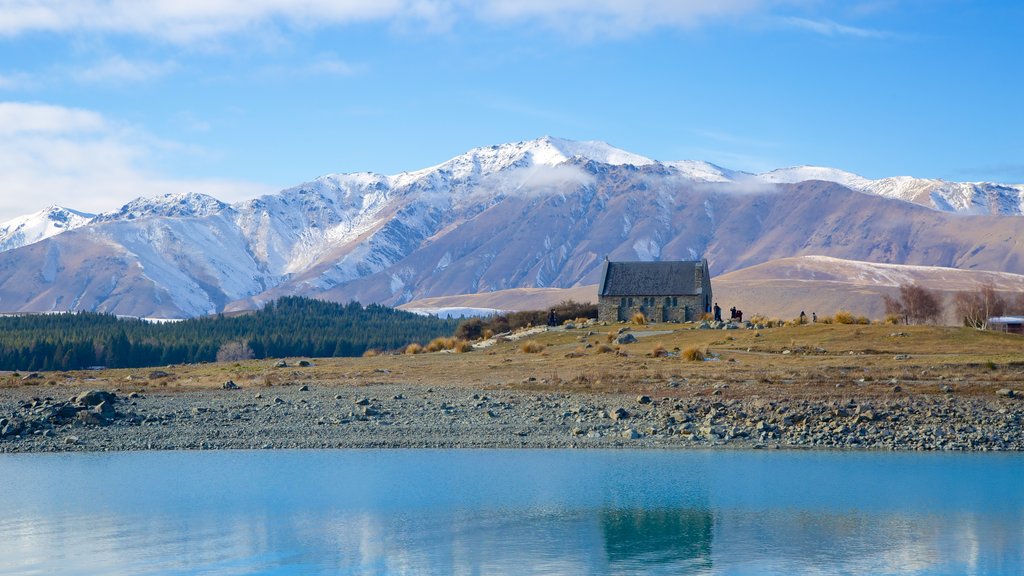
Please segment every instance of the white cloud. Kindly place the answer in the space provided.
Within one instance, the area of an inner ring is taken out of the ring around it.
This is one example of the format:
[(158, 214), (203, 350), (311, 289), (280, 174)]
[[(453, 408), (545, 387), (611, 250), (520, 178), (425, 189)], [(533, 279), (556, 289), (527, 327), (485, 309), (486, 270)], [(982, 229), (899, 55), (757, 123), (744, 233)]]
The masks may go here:
[(108, 126), (100, 114), (90, 111), (43, 104), (12, 102), (0, 102), (0, 136), (9, 137), (97, 132), (103, 130)]
[(181, 43), (233, 33), (277, 18), (298, 26), (315, 26), (360, 21), (401, 18), (409, 15), (423, 19), (439, 11), (432, 5), (448, 3), (429, 0), (307, 0), (300, 1), (288, 0), (0, 0), (0, 35), (12, 36), (35, 31), (65, 32), (76, 31), (109, 32), (149, 36)]
[(0, 90), (18, 90), (33, 87), (36, 83), (31, 75), (20, 72), (12, 73), (0, 73)]
[(356, 67), (341, 59), (334, 56), (327, 55), (323, 55), (314, 60), (306, 67), (306, 71), (313, 74), (324, 75), (349, 76), (357, 73)]
[(848, 36), (862, 38), (884, 38), (892, 35), (888, 32), (845, 25), (827, 19), (821, 20), (814, 20), (805, 18), (793, 17), (787, 17), (780, 19), (784, 24), (802, 29), (826, 36)]
[(77, 69), (72, 73), (72, 77), (80, 82), (91, 83), (118, 82), (144, 82), (164, 76), (171, 72), (178, 66), (172, 61), (157, 62), (141, 60), (130, 60), (119, 55), (115, 55), (86, 68)]
[(633, 0), (629, 1), (605, 0), (480, 0), (471, 4), (476, 15), (483, 20), (503, 22), (512, 21), (540, 21), (552, 27), (586, 37), (602, 35), (624, 36), (660, 27), (694, 28), (715, 20), (734, 18), (760, 12), (774, 5), (783, 3), (776, 0)]
[(536, 23), (581, 37), (625, 36), (661, 27), (693, 28), (715, 21), (762, 16), (781, 6), (816, 5), (818, 0), (432, 0), (15, 0), (0, 0), (0, 35), (14, 36), (34, 31), (119, 33), (160, 38), (180, 44), (218, 37), (274, 22), (304, 28), (328, 26), (353, 22), (384, 21), (403, 27), (411, 23), (430, 29), (448, 29), (457, 19), (471, 19), (499, 24)]
[(36, 211), (47, 205), (55, 204), (89, 212), (100, 212), (115, 209), (132, 198), (175, 192), (192, 191), (206, 193), (226, 201), (237, 200), (272, 191), (270, 187), (248, 182), (236, 182), (225, 180), (185, 180), (169, 178), (144, 167), (162, 150), (173, 146), (117, 124), (93, 111), (34, 103), (0, 102), (0, 221)]

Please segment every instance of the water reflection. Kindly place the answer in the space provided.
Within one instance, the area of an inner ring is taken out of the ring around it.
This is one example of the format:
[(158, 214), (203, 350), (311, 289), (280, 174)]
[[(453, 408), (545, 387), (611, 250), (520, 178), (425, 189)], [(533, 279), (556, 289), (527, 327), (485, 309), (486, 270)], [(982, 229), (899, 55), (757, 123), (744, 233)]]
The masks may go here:
[(600, 511), (599, 518), (603, 535), (605, 555), (610, 566), (629, 567), (657, 566), (668, 565), (692, 570), (711, 568), (713, 525), (713, 515), (708, 508), (689, 509), (617, 510)]
[[(247, 452), (0, 457), (0, 469), (11, 481), (0, 495), (0, 573), (5, 574), (293, 574), (763, 574), (820, 573), (921, 574), (1003, 574), (1024, 572), (1024, 498), (1017, 487), (1024, 465), (1022, 456), (981, 458), (962, 455), (936, 459), (928, 455), (775, 454), (745, 453), (484, 451), (333, 452)], [(872, 488), (884, 470), (891, 483), (883, 491)]]

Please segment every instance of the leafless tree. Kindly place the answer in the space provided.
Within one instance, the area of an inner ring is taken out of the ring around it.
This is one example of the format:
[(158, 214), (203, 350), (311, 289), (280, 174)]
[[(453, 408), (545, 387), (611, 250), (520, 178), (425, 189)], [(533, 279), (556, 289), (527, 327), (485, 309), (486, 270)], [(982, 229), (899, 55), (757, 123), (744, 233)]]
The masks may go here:
[(941, 300), (936, 293), (918, 284), (901, 284), (898, 297), (884, 295), (885, 310), (887, 315), (895, 315), (901, 317), (906, 324), (936, 322), (941, 318), (943, 311)]
[(218, 362), (240, 361), (254, 358), (254, 353), (247, 343), (240, 341), (232, 341), (224, 344), (219, 348), (216, 357)]
[(994, 285), (990, 282), (979, 286), (975, 291), (968, 291), (958, 292), (954, 297), (953, 303), (958, 317), (962, 319), (965, 326), (981, 329), (987, 328), (988, 320), (993, 317), (1000, 316), (1006, 313), (1007, 302), (996, 290)]

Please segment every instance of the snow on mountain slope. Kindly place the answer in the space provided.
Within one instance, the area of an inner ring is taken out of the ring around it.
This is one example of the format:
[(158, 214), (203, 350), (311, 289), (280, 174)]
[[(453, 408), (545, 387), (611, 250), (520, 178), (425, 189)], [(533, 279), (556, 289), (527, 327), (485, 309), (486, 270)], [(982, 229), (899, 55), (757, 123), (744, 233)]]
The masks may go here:
[(36, 213), (12, 219), (0, 225), (0, 252), (24, 246), (85, 225), (93, 219), (94, 215), (81, 212), (57, 206), (50, 206)]
[(177, 193), (148, 198), (140, 197), (126, 204), (116, 211), (105, 213), (96, 217), (95, 222), (99, 223), (115, 220), (130, 220), (155, 216), (164, 217), (203, 217), (211, 215), (226, 209), (230, 206), (208, 195), (196, 193)]
[(834, 182), (856, 190), (863, 190), (871, 181), (852, 173), (832, 168), (811, 166), (800, 166), (778, 169), (757, 175), (759, 179), (771, 183), (795, 183), (812, 180), (817, 180)]
[(687, 160), (677, 161), (663, 162), (663, 164), (675, 169), (683, 176), (697, 181), (714, 182), (732, 182), (745, 177), (750, 177), (751, 175), (721, 167), (704, 161)]

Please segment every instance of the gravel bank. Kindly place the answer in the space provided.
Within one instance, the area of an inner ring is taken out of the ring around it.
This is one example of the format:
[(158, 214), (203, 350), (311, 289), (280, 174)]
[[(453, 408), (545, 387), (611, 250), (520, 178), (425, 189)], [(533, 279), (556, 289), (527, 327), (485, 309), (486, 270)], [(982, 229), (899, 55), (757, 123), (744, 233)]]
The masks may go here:
[(989, 398), (928, 395), (860, 402), (851, 399), (779, 401), (700, 398), (668, 399), (608, 394), (562, 394), (387, 384), (362, 386), (286, 386), (123, 395), (83, 394), (83, 389), (59, 386), (0, 388), (0, 452), (31, 452), (203, 449), (483, 447), (498, 448), (632, 447), (843, 448), (901, 450), (1024, 450), (1024, 399), (1012, 392)]

